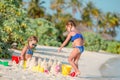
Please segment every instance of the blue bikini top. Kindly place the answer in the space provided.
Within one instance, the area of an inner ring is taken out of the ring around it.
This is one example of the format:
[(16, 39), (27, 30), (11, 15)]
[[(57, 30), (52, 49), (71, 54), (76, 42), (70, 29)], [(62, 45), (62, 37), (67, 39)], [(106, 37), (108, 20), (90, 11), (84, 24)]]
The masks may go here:
[(71, 41), (73, 42), (74, 40), (79, 38), (83, 39), (83, 38), (82, 34), (76, 33), (75, 35), (71, 37)]
[(28, 49), (26, 53), (29, 54), (33, 55), (33, 53), (32, 49)]

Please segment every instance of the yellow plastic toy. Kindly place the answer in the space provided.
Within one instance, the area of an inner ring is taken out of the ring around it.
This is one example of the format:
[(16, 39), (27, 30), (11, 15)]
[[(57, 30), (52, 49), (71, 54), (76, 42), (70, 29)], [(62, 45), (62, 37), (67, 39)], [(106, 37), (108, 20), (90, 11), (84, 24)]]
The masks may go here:
[(62, 74), (66, 76), (66, 75), (70, 74), (72, 67), (72, 66), (66, 64), (62, 64)]
[(39, 68), (39, 66), (34, 66), (33, 68), (32, 66), (32, 71), (37, 72), (38, 72)]
[(24, 61), (23, 65), (23, 69), (26, 69), (26, 61)]
[(37, 72), (44, 72), (44, 68), (40, 67), (40, 65), (32, 67), (32, 71)]
[(39, 72), (44, 72), (44, 68), (43, 67), (39, 67)]

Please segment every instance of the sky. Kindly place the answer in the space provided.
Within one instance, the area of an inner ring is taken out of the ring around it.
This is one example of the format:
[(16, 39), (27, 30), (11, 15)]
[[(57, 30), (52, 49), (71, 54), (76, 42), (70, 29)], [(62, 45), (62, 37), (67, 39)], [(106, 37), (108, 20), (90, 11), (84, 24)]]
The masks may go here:
[[(119, 12), (120, 14), (120, 7), (119, 9), (120, 5), (120, 0), (81, 0), (83, 1), (83, 5), (85, 5), (87, 2), (92, 1), (95, 5), (95, 6), (104, 12)], [(47, 9), (48, 14), (50, 11), (48, 8), (50, 7), (50, 1), (52, 0), (43, 0), (41, 1), (45, 1), (44, 7), (45, 6)]]
[[(87, 2), (92, 1), (98, 9), (99, 9), (103, 12), (105, 13), (106, 12), (115, 12), (120, 13), (120, 0), (81, 0), (83, 1), (83, 4), (84, 6)], [(50, 4), (50, 0), (42, 0), (46, 2), (44, 5), (47, 9), (46, 8), (46, 12), (51, 14), (53, 13), (49, 10)], [(117, 33), (117, 37), (116, 35), (115, 39), (116, 40), (120, 41), (120, 25), (119, 28), (116, 29)], [(78, 17), (81, 15), (77, 14), (75, 16), (76, 18), (80, 18)]]
[[(85, 5), (87, 2), (92, 1), (98, 9), (99, 9), (103, 12), (105, 13), (106, 12), (115, 12), (120, 13), (120, 0), (81, 0), (83, 1), (83, 5)], [(40, 1), (45, 1), (45, 3), (46, 4), (42, 5), (46, 7), (46, 12), (50, 14), (54, 13), (49, 9), (50, 5), (50, 1), (52, 0), (42, 0)], [(119, 41), (120, 41), (120, 27), (116, 29), (117, 31), (117, 36), (114, 38)], [(79, 18), (79, 16), (81, 15), (77, 14), (76, 13), (75, 18)], [(27, 0), (23, 0), (25, 1)]]
[[(84, 0), (85, 3), (89, 1), (92, 1), (95, 5), (95, 6), (101, 10), (101, 11), (106, 12), (115, 12), (120, 13), (120, 0)], [(119, 41), (120, 41), (120, 25), (119, 28), (116, 29), (117, 33), (117, 36), (114, 38)], [(78, 16), (78, 15), (77, 14), (77, 16)]]
[(106, 12), (110, 11), (111, 12), (119, 12), (120, 14), (120, 7), (119, 9), (120, 5), (120, 0), (84, 0), (85, 2), (92, 1), (96, 6), (97, 7), (103, 11)]

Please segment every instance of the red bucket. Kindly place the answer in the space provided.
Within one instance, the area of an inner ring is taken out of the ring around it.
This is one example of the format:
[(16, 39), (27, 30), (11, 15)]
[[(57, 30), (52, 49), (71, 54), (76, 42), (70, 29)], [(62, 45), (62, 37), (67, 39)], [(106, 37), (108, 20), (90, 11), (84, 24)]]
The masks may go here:
[(14, 56), (13, 54), (12, 58), (12, 62), (13, 61), (17, 62), (15, 63), (18, 64), (20, 60), (20, 56)]

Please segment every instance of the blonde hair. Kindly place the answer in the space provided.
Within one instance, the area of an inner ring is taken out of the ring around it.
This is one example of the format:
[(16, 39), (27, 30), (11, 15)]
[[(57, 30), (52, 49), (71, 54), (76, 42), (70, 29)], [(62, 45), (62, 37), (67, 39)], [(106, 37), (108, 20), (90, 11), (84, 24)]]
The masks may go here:
[(37, 42), (38, 42), (38, 40), (36, 36), (30, 36), (27, 41), (29, 44), (29, 41), (33, 41), (33, 40)]

